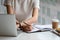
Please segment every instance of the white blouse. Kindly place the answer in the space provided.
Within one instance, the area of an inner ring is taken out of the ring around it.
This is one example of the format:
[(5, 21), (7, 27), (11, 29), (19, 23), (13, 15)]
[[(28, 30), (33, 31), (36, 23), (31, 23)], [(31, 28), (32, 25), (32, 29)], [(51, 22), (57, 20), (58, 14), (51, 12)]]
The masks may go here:
[(16, 17), (21, 23), (24, 19), (25, 20), (29, 18), (32, 17), (32, 9), (35, 8), (39, 8), (39, 3), (40, 5), (39, 0), (14, 0), (16, 1), (10, 0), (5, 0), (4, 3), (4, 5), (8, 5), (12, 6), (13, 4), (12, 5), (13, 1), (15, 4), (14, 8), (16, 13)]

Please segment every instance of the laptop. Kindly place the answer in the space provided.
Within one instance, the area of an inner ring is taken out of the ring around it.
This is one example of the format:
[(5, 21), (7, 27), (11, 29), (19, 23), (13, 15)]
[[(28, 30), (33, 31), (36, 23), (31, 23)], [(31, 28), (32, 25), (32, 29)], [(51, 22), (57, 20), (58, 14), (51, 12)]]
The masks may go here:
[(17, 33), (16, 20), (15, 15), (7, 14), (9, 15), (5, 14), (0, 14), (0, 36), (17, 36), (18, 33)]

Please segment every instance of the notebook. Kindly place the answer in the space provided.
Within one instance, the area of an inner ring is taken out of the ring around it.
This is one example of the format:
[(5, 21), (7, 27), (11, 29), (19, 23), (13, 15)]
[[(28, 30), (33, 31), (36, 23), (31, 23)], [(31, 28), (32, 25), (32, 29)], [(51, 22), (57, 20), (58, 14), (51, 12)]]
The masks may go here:
[(33, 27), (32, 31), (28, 31), (28, 33), (32, 33), (39, 32), (50, 31), (52, 30), (52, 26), (50, 25), (32, 25)]

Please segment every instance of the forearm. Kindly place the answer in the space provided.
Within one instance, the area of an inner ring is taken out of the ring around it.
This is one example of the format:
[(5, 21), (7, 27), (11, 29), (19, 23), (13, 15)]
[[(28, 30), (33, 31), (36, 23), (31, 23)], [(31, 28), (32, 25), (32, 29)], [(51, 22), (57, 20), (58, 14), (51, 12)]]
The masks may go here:
[(38, 20), (34, 17), (31, 18), (25, 21), (26, 23), (31, 25), (31, 24), (36, 22)]
[(33, 9), (32, 18), (26, 20), (25, 22), (29, 24), (35, 23), (38, 19), (38, 8), (35, 8)]
[(6, 5), (7, 10), (7, 14), (14, 14), (14, 11), (12, 7), (8, 5)]

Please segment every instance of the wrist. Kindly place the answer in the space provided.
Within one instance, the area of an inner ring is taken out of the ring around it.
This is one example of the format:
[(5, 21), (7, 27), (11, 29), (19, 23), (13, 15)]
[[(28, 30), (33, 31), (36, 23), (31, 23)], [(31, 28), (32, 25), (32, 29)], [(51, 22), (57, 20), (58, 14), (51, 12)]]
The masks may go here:
[(26, 25), (28, 26), (32, 26), (26, 22), (22, 22)]
[(21, 26), (25, 26), (27, 25), (23, 23), (25, 22), (21, 22)]

